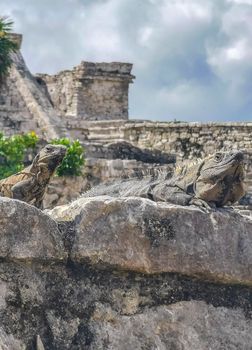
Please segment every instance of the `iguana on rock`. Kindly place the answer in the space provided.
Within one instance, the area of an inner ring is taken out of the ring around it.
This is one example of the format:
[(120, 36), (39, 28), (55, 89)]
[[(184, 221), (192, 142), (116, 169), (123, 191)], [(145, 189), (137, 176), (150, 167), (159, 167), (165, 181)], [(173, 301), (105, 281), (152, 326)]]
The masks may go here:
[(148, 198), (154, 201), (163, 201), (181, 205), (189, 205), (194, 204), (205, 208), (214, 207), (219, 207), (232, 204), (239, 200), (244, 194), (244, 186), (243, 182), (244, 178), (244, 157), (242, 152), (238, 151), (228, 152), (218, 152), (194, 164), (192, 163), (181, 167), (177, 167), (171, 179), (158, 179), (154, 180), (151, 178), (122, 180), (111, 184), (107, 184), (98, 185), (82, 195), (84, 197), (89, 197), (103, 195), (128, 197), (129, 196), (136, 196)]
[(7, 178), (0, 181), (0, 196), (2, 196), (20, 200), (32, 204), (38, 208), (42, 208), (42, 204), (43, 198), (46, 188), (56, 169), (61, 163), (66, 153), (66, 147), (61, 145), (56, 145), (48, 144), (36, 155), (31, 165), (20, 172), (10, 176)]

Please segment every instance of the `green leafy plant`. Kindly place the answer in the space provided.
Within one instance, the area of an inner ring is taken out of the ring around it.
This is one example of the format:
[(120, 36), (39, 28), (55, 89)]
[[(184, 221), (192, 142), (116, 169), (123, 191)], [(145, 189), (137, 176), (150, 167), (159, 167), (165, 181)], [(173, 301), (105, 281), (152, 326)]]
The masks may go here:
[(81, 169), (82, 167), (85, 163), (84, 154), (84, 150), (79, 141), (77, 140), (71, 141), (67, 138), (63, 138), (59, 139), (55, 139), (50, 142), (50, 143), (55, 144), (59, 144), (63, 145), (67, 147), (67, 151), (66, 155), (63, 160), (57, 171), (58, 176), (76, 176), (81, 175)]
[(26, 151), (35, 147), (38, 141), (38, 138), (35, 132), (31, 132), (23, 135), (16, 135), (9, 137), (4, 136), (3, 133), (0, 133), (0, 180), (22, 170), (24, 167), (23, 163)]
[(9, 35), (12, 29), (13, 23), (13, 22), (6, 17), (0, 17), (0, 81), (4, 81), (3, 80), (6, 76), (12, 63), (11, 54), (11, 53), (16, 51), (18, 48), (18, 44), (11, 40), (10, 35)]

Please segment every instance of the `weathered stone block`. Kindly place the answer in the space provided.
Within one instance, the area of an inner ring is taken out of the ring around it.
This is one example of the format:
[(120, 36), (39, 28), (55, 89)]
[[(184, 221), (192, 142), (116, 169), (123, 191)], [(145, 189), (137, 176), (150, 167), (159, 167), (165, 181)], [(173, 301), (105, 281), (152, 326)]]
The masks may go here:
[(55, 261), (62, 261), (66, 259), (67, 255), (65, 251), (61, 235), (58, 229), (56, 222), (35, 207), (20, 201), (7, 198), (0, 197), (0, 258), (24, 261), (46, 261), (50, 260)]
[(90, 261), (94, 264), (109, 265), (121, 269), (151, 274), (167, 272), (177, 273), (227, 283), (238, 283), (252, 285), (252, 221), (229, 209), (221, 209), (206, 213), (195, 207), (184, 207), (161, 203), (156, 203), (146, 199), (131, 197), (127, 198), (96, 197), (92, 198), (81, 198), (68, 205), (54, 208), (50, 213), (51, 217), (60, 221), (74, 221), (75, 236), (70, 254), (72, 260), (81, 262)]
[(228, 349), (238, 350), (236, 349), (251, 350), (252, 336), (251, 331), (252, 321), (246, 319), (242, 311), (238, 309), (232, 311), (224, 307), (220, 307), (216, 308), (203, 302), (191, 301), (186, 301), (168, 306), (162, 306), (145, 311), (141, 314), (130, 316), (117, 316), (111, 309), (102, 307), (98, 305), (91, 319), (91, 327), (94, 333), (94, 340), (91, 350), (104, 350), (104, 344), (108, 343), (111, 350), (146, 349), (175, 350), (189, 350)]

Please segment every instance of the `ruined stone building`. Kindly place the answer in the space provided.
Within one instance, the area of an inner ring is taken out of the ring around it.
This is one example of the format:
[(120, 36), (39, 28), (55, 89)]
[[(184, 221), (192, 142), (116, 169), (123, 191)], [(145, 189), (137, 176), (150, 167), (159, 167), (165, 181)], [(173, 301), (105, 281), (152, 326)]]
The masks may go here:
[(131, 83), (134, 77), (131, 74), (132, 64), (115, 62), (109, 63), (95, 63), (82, 61), (74, 70), (63, 71), (58, 74), (54, 75), (41, 74), (36, 77), (37, 82), (43, 87), (45, 92), (58, 114), (65, 120), (69, 119), (82, 120), (113, 120), (117, 119), (128, 120), (128, 95), (129, 83)]
[[(101, 120), (128, 120), (128, 89), (134, 78), (131, 74), (132, 64), (116, 62), (108, 63), (103, 63), (81, 62), (78, 66), (71, 70), (63, 71), (55, 75), (41, 74), (34, 76), (30, 73), (27, 67), (20, 51), (19, 51), (13, 57), (14, 62), (9, 76), (5, 85), (1, 87), (0, 96), (0, 125), (2, 130), (7, 134), (19, 132), (25, 132), (29, 130), (34, 130), (42, 136), (49, 139), (52, 137), (60, 136), (67, 134), (66, 130), (72, 128), (70, 126), (81, 127), (81, 122)], [(17, 41), (21, 48), (22, 36), (17, 34), (13, 34), (13, 38)]]

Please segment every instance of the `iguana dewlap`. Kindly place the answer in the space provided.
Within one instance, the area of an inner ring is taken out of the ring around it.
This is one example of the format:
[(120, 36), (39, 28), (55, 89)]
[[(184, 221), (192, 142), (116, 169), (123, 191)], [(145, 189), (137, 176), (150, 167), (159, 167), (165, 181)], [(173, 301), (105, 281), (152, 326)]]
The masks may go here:
[(218, 152), (210, 156), (195, 164), (190, 164), (177, 168), (172, 178), (165, 180), (159, 179), (155, 180), (151, 179), (131, 179), (107, 185), (100, 185), (83, 194), (84, 197), (89, 197), (102, 195), (117, 196), (136, 196), (148, 198), (157, 201), (163, 201), (181, 205), (185, 205), (196, 204), (204, 207), (215, 206), (219, 207), (232, 204), (239, 200), (244, 194), (244, 157), (242, 152), (238, 151)]
[(32, 204), (38, 208), (42, 208), (42, 202), (46, 188), (56, 169), (61, 163), (66, 153), (66, 147), (61, 145), (56, 145), (48, 144), (36, 155), (31, 165), (20, 172), (0, 181), (0, 196), (2, 196), (20, 200)]

